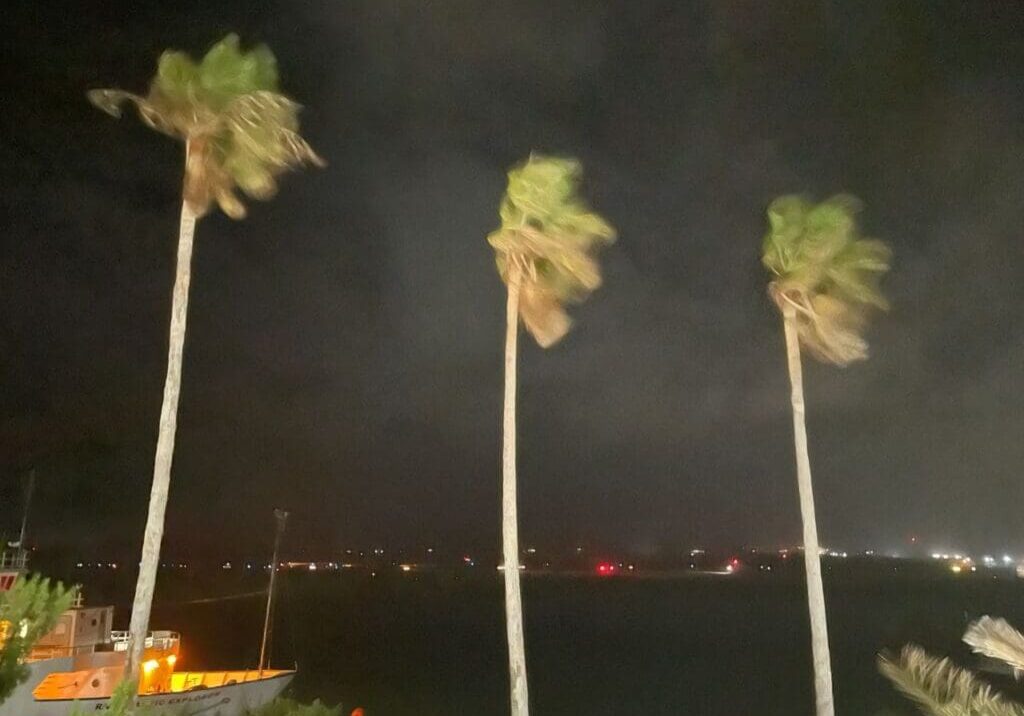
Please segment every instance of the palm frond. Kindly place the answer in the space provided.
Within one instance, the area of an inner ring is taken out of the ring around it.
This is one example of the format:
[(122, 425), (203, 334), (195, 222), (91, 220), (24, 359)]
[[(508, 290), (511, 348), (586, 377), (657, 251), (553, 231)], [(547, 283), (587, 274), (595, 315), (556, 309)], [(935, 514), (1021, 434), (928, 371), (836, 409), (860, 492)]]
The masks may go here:
[[(795, 308), (797, 332), (802, 345), (818, 360), (843, 367), (857, 360), (865, 360), (868, 356), (868, 346), (861, 334), (864, 318), (857, 306), (846, 303), (824, 294), (810, 296), (796, 291), (780, 292), (774, 297), (777, 302), (789, 304)], [(774, 284), (771, 289), (778, 290)]]
[(768, 209), (769, 229), (764, 238), (762, 249), (762, 262), (774, 277), (769, 291), (781, 309), (788, 303), (798, 307), (798, 330), (802, 343), (812, 355), (820, 360), (842, 366), (867, 357), (867, 344), (861, 335), (869, 308), (885, 309), (889, 306), (878, 286), (880, 277), (889, 269), (890, 251), (881, 241), (859, 238), (855, 217), (861, 202), (850, 195), (837, 195), (816, 205), (799, 196), (783, 196), (772, 202)]
[(147, 98), (126, 91), (115, 89), (96, 89), (88, 92), (87, 96), (90, 102), (98, 108), (116, 118), (121, 118), (123, 114), (123, 104), (128, 103), (135, 105), (141, 120), (150, 127), (165, 134), (176, 136), (178, 131), (173, 124), (158, 107)]
[(299, 105), (283, 95), (266, 90), (238, 97), (221, 116), (222, 133), (220, 137), (223, 147), (225, 169), (239, 187), (249, 195), (259, 199), (270, 198), (276, 191), (275, 177), (284, 171), (307, 164), (321, 167), (327, 164), (297, 132)]
[(547, 348), (555, 344), (567, 334), (572, 325), (572, 321), (555, 295), (547, 291), (536, 282), (531, 281), (524, 284), (521, 290), (519, 311), (524, 326), (542, 348)]
[(1017, 670), (1024, 670), (1024, 636), (1003, 619), (984, 616), (970, 625), (964, 635), (963, 640), (976, 653), (1000, 660)]
[(236, 35), (229, 35), (216, 45), (197, 63), (184, 53), (171, 51), (162, 54), (146, 97), (119, 90), (93, 90), (88, 99), (108, 113), (120, 118), (124, 102), (133, 102), (146, 125), (186, 142), (188, 149), (184, 194), (192, 212), (201, 217), (215, 201), (232, 218), (242, 218), (247, 211), (235, 193), (236, 188), (255, 199), (268, 199), (276, 193), (278, 175), (306, 164), (323, 167), (324, 161), (298, 133), (298, 104), (277, 92), (278, 78), (275, 56), (264, 46), (243, 52)]
[(981, 681), (971, 672), (956, 666), (947, 659), (940, 659), (929, 655), (920, 647), (909, 645), (903, 648), (898, 658), (893, 659), (884, 655), (879, 657), (879, 671), (903, 693), (918, 704), (923, 713), (933, 716), (1024, 716), (1024, 708), (1012, 702), (1006, 701), (987, 684)]
[(573, 159), (553, 158), (534, 154), (525, 162), (509, 171), (508, 187), (500, 206), (501, 227), (490, 234), (487, 240), (495, 250), (499, 273), (504, 281), (509, 282), (509, 270), (515, 266), (522, 280), (520, 313), (526, 328), (544, 348), (562, 339), (572, 323), (562, 307), (565, 302), (581, 302), (601, 284), (600, 267), (594, 255), (600, 247), (615, 240), (615, 231), (602, 217), (591, 211), (577, 195), (581, 172), (580, 164)]

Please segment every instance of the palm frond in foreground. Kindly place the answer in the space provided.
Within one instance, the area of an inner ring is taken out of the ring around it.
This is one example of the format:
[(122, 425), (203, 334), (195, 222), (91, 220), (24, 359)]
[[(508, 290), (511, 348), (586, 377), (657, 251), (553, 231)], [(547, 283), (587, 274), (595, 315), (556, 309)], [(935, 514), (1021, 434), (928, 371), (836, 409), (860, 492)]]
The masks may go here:
[(1015, 672), (1024, 670), (1024, 636), (1003, 619), (984, 616), (969, 626), (963, 638), (964, 642), (970, 646), (974, 652), (992, 658), (1002, 661), (1013, 668)]
[[(933, 657), (916, 645), (906, 645), (895, 659), (886, 655), (879, 656), (879, 670), (903, 693), (918, 704), (923, 713), (933, 716), (1024, 716), (1024, 705), (1009, 701), (971, 671), (957, 666), (948, 659)], [(1017, 669), (1024, 660), (1024, 637), (1004, 620), (986, 616), (970, 625), (962, 639), (977, 653), (998, 659)]]

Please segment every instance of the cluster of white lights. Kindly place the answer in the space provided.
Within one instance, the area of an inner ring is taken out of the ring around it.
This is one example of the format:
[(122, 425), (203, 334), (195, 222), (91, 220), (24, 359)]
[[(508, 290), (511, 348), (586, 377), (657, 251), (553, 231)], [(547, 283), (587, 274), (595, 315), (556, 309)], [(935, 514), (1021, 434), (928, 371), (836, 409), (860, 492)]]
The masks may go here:
[[(971, 556), (958, 553), (933, 552), (930, 556), (933, 560), (957, 561), (966, 563), (970, 563), (974, 561)], [(982, 555), (981, 560), (982, 564), (989, 567), (993, 567), (1000, 563), (1006, 566), (1014, 564), (1016, 560), (1011, 555), (1005, 554), (999, 560), (991, 555)]]

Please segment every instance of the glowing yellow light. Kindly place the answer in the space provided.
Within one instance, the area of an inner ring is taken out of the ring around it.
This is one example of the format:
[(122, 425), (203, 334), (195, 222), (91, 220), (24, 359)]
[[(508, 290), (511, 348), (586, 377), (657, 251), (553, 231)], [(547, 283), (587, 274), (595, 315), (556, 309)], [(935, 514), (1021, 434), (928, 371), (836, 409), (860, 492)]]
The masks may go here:
[(951, 568), (952, 572), (956, 573), (960, 573), (962, 571), (962, 567), (958, 564), (954, 564)]
[(173, 667), (175, 664), (177, 660), (177, 656), (173, 654), (172, 654), (165, 658), (168, 664), (169, 665)]
[(159, 664), (156, 660), (148, 660), (142, 664), (142, 668), (144, 673), (148, 674), (157, 668)]

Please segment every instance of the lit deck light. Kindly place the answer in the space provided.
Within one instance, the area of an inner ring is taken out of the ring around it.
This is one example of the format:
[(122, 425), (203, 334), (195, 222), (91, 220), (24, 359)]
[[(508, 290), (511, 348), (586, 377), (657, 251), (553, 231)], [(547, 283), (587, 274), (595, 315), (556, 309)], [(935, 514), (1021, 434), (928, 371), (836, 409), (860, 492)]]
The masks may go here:
[(157, 661), (152, 659), (146, 661), (142, 664), (142, 668), (144, 673), (148, 674), (155, 670), (159, 665)]
[(176, 663), (177, 659), (177, 655), (172, 654), (166, 657), (166, 661), (169, 665), (173, 667)]

